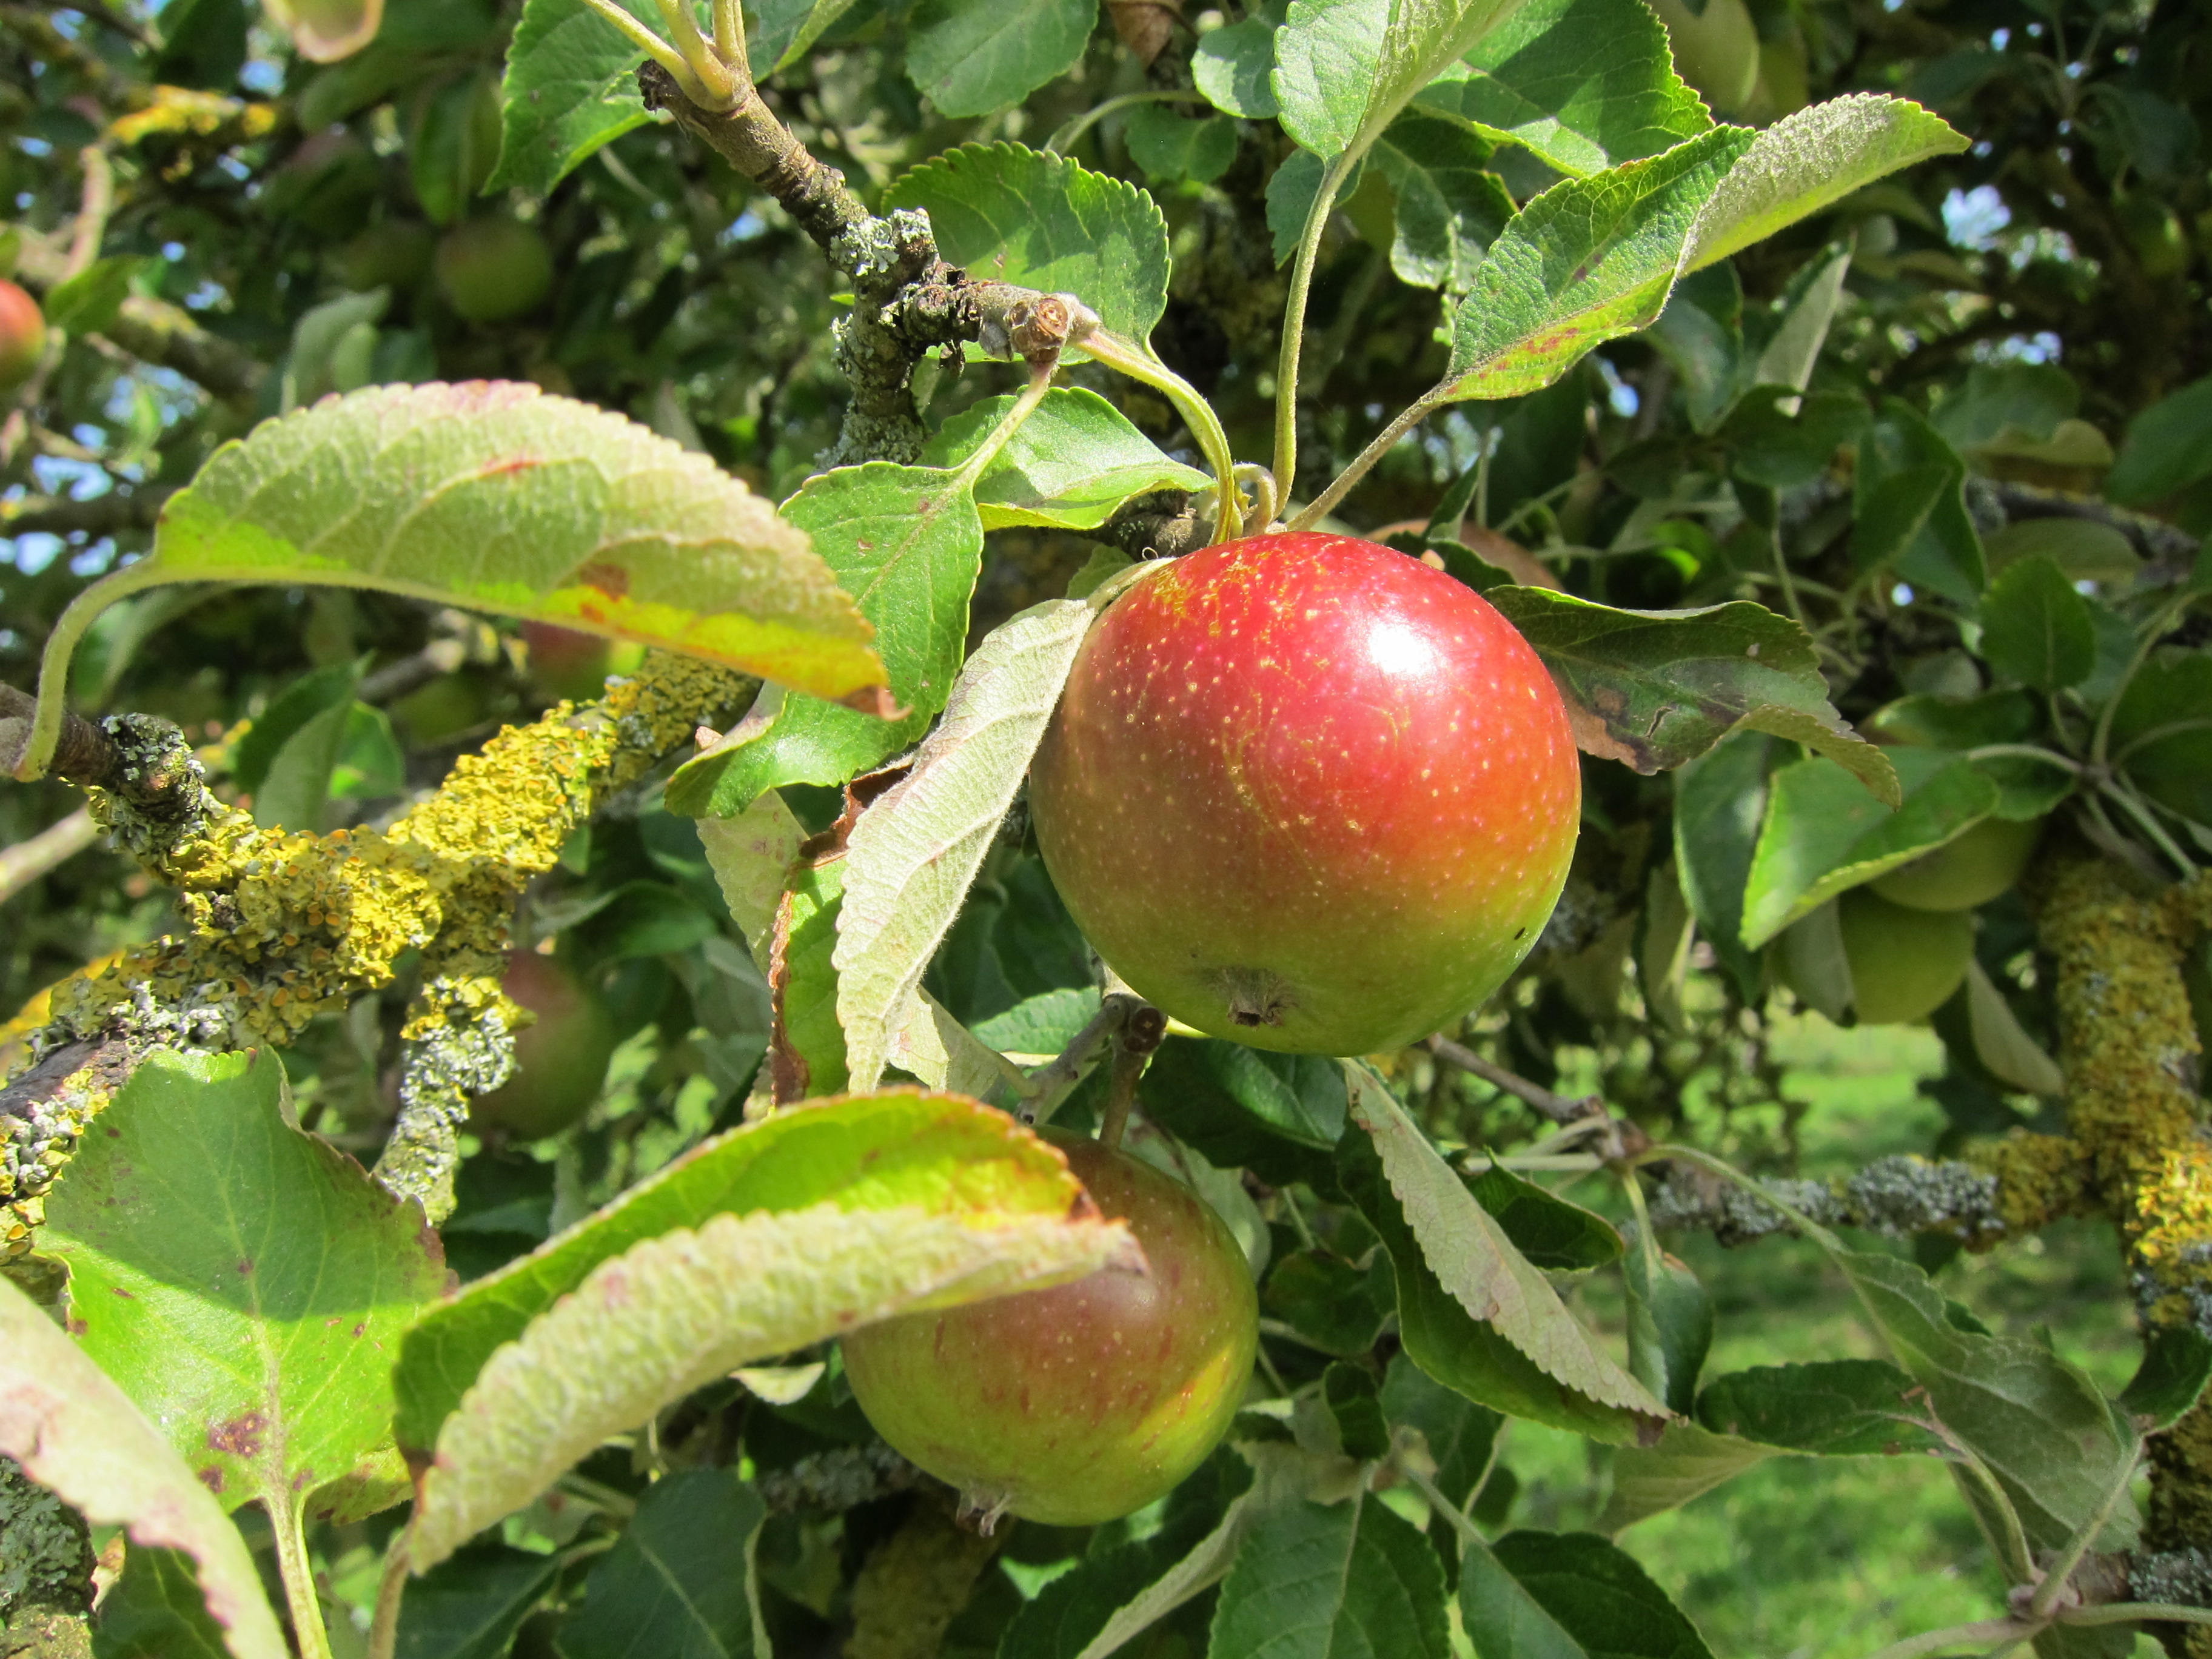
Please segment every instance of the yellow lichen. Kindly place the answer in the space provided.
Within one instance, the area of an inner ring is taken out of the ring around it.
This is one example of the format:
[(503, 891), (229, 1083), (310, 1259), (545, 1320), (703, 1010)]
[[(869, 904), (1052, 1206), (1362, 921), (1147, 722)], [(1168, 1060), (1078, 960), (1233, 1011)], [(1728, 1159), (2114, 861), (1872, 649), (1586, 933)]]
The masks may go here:
[[(318, 836), (259, 828), (246, 813), (208, 799), (199, 830), (171, 847), (142, 834), (149, 871), (177, 889), (188, 930), (95, 963), (57, 986), (24, 1056), (32, 1060), (64, 1041), (121, 1032), (140, 1041), (224, 1047), (289, 1043), (316, 1018), (390, 981), (403, 952), (421, 951), (424, 988), (409, 1010), (404, 1036), (419, 1044), (465, 1029), (497, 1043), (526, 1018), (500, 989), (512, 908), (529, 879), (549, 870), (601, 792), (630, 784), (756, 684), (713, 665), (655, 653), (638, 674), (581, 708), (564, 702), (530, 726), (506, 728), (477, 754), (460, 758), (439, 791), (381, 833), (363, 828)], [(42, 1154), (37, 1181), (19, 1180), (10, 1220), (25, 1249), (35, 1224), (22, 1207), (51, 1178), (59, 1159)], [(404, 1157), (435, 1158), (451, 1135), (397, 1136)], [(128, 817), (128, 803), (94, 789), (91, 811), (104, 825)], [(420, 1193), (431, 1209), (451, 1188), (448, 1168)]]
[(1974, 1149), (1972, 1162), (1999, 1178), (1997, 1208), (2005, 1226), (2002, 1232), (1992, 1231), (1978, 1237), (1978, 1243), (1985, 1249), (2008, 1237), (2019, 1237), (2060, 1218), (2094, 1212), (2097, 1201), (2089, 1180), (2089, 1162), (2081, 1145), (2069, 1138), (2019, 1132), (2004, 1139)]
[[(2176, 889), (2148, 890), (2109, 859), (2087, 857), (2064, 860), (2044, 872), (2035, 891), (2041, 943), (2054, 959), (2069, 1127), (2081, 1183), (2118, 1225), (2147, 1321), (2205, 1326), (2212, 1314), (2212, 1151), (2204, 1141), (2194, 1086), (2201, 1047), (2182, 972), (2184, 953), (2212, 919), (2212, 881), (2203, 876)], [(2154, 1476), (2146, 1541), (2154, 1549), (2200, 1545), (2212, 1534), (2212, 1408), (2201, 1403), (2152, 1446)], [(2016, 1153), (2023, 1177), (2045, 1177), (2044, 1194), (2064, 1182), (2056, 1160)], [(2191, 1633), (2185, 1650), (2196, 1659), (2212, 1659), (2212, 1633)]]

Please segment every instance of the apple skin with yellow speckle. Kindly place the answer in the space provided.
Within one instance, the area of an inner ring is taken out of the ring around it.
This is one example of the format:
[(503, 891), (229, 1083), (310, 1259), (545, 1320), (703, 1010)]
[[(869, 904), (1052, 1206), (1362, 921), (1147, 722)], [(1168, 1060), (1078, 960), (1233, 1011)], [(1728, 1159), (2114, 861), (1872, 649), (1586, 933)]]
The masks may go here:
[(845, 1337), (842, 1358), (856, 1401), (887, 1443), (921, 1468), (957, 1488), (969, 1510), (1064, 1526), (1094, 1525), (1132, 1513), (1175, 1487), (1219, 1441), (1243, 1399), (1257, 1342), (1257, 1299), (1244, 1254), (1213, 1210), (1190, 1188), (1128, 1154), (1065, 1131), (1043, 1130), (1106, 1217), (1125, 1221), (1146, 1255), (1145, 1273), (1106, 1269), (1062, 1285), (879, 1322)]
[(1572, 856), (1580, 812), (1579, 760), (1564, 704), (1540, 659), (1511, 625), (1474, 591), (1412, 556), (1350, 537), (1301, 532), (1226, 543), (1179, 559), (1115, 601), (1087, 637), (1031, 769), (1030, 801), (1039, 845), (1054, 881), (1084, 934), (1131, 987), (1173, 1017), (1210, 1034), (1274, 1050), (1354, 1055), (1402, 1047), (1443, 1027), (1490, 995), (1528, 952), (1555, 904)]

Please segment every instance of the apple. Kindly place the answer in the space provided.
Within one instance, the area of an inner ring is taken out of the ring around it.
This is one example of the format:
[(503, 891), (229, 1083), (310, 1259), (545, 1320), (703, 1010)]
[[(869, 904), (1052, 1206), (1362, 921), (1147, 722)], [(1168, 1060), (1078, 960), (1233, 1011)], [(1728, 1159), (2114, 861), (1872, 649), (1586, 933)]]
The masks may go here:
[(46, 325), (39, 303), (26, 290), (11, 282), (0, 278), (0, 387), (12, 387), (28, 378), (43, 356), (46, 342)]
[(1948, 1000), (1963, 980), (1973, 947), (1975, 926), (1966, 911), (1917, 909), (1896, 904), (1865, 888), (1854, 888), (1838, 899), (1838, 921), (1853, 985), (1853, 1006), (1860, 1023), (1869, 1024), (1909, 1024), (1923, 1019)]
[(1446, 1026), (1490, 994), (1529, 951), (1557, 901), (1577, 836), (1581, 783), (1576, 747), (1561, 698), (1535, 653), (1487, 602), (1454, 579), (1395, 550), (1341, 535), (1297, 533), (1254, 538), (1189, 554), (1134, 587), (1109, 608), (1086, 639), (1031, 769), (1030, 804), (1044, 862), (1081, 931), (1128, 985), (1171, 1016), (1207, 1033), (1272, 1050), (1356, 1055), (1401, 1047)]
[(520, 629), (527, 649), (527, 666), (534, 683), (551, 698), (585, 702), (601, 696), (609, 674), (632, 672), (642, 660), (643, 647), (629, 642), (617, 642), (596, 635), (541, 622), (526, 622)]
[(1682, 0), (1651, 0), (1652, 8), (1666, 27), (1676, 73), (1722, 113), (1733, 113), (1750, 104), (1762, 70), (1761, 47), (1757, 25), (1744, 0), (1710, 0), (1696, 11)]
[(1224, 1433), (1242, 1401), (1257, 1342), (1257, 1302), (1245, 1255), (1212, 1208), (1188, 1188), (1134, 1157), (1083, 1136), (1044, 1130), (1105, 1216), (1126, 1221), (1146, 1255), (1146, 1273), (1105, 1270), (1066, 1285), (879, 1322), (843, 1338), (843, 1362), (857, 1401), (884, 1441), (925, 1471), (957, 1487), (970, 1510), (1063, 1526), (1094, 1525), (1132, 1513), (1171, 1489), (1202, 1461)]
[(550, 956), (520, 951), (512, 955), (501, 985), (507, 994), (538, 1018), (516, 1035), (517, 1073), (506, 1085), (475, 1100), (471, 1115), (478, 1123), (501, 1128), (516, 1139), (536, 1139), (556, 1134), (580, 1119), (599, 1097), (616, 1042), (613, 1018), (601, 1000)]
[(434, 258), (437, 279), (453, 310), (466, 320), (478, 324), (506, 320), (528, 313), (544, 300), (552, 285), (553, 264), (550, 246), (537, 228), (506, 217), (487, 217), (459, 223), (441, 239)]
[(2145, 275), (2159, 280), (2182, 274), (2191, 262), (2192, 252), (2186, 232), (2170, 204), (2148, 193), (2130, 193), (2114, 203), (2114, 213), (2121, 229)]
[(2021, 822), (1987, 817), (1950, 842), (1881, 876), (1871, 884), (1874, 892), (1893, 903), (1926, 911), (1969, 910), (2011, 890), (2024, 870), (2040, 837), (2041, 819)]

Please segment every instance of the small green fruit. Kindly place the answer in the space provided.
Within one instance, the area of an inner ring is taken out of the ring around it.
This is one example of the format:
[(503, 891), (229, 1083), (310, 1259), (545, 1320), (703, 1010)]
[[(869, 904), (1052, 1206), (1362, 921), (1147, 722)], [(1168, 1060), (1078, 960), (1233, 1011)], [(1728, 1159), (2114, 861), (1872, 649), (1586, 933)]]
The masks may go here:
[(12, 387), (28, 378), (43, 356), (46, 342), (46, 326), (40, 306), (27, 292), (13, 283), (0, 278), (0, 387)]
[(488, 218), (465, 222), (446, 234), (439, 244), (434, 262), (439, 283), (455, 312), (470, 322), (486, 323), (512, 319), (535, 309), (550, 292), (554, 273), (551, 249), (542, 234), (533, 227), (507, 218)]
[(1105, 1216), (1126, 1220), (1147, 1258), (1146, 1273), (1103, 1271), (1065, 1285), (883, 1322), (844, 1338), (844, 1364), (857, 1401), (884, 1439), (921, 1468), (957, 1487), (970, 1507), (1062, 1526), (1095, 1525), (1133, 1512), (1175, 1487), (1218, 1443), (1241, 1402), (1256, 1347), (1256, 1297), (1244, 1255), (1213, 1210), (1189, 1189), (1138, 1159), (1087, 1138), (1046, 1131)]
[(1991, 817), (1982, 820), (1951, 842), (1889, 872), (1872, 884), (1874, 892), (1894, 903), (1924, 911), (1970, 910), (2009, 890), (2016, 883), (2032, 855), (2041, 832), (2041, 819), (2022, 823)]
[(430, 228), (415, 220), (386, 221), (362, 233), (346, 244), (337, 257), (337, 267), (343, 281), (354, 291), (365, 291), (380, 287), (410, 289), (429, 271), (435, 244)]
[(1915, 909), (1895, 904), (1862, 887), (1846, 891), (1838, 900), (1838, 921), (1853, 985), (1853, 1006), (1862, 1024), (1908, 1024), (1927, 1017), (1949, 998), (1962, 981), (1973, 949), (1974, 927), (1970, 913)]
[(616, 1042), (612, 1018), (602, 1000), (550, 956), (525, 951), (513, 954), (501, 985), (507, 994), (538, 1018), (516, 1036), (517, 1073), (506, 1085), (475, 1101), (471, 1115), (477, 1123), (501, 1127), (517, 1139), (537, 1139), (557, 1133), (581, 1118), (599, 1094)]
[(1758, 27), (1743, 0), (1708, 0), (1701, 13), (1692, 13), (1684, 0), (1651, 0), (1652, 7), (1666, 27), (1676, 71), (1719, 112), (1734, 113), (1748, 105), (1753, 94), (1763, 66)]
[(527, 622), (520, 629), (527, 648), (527, 665), (532, 679), (550, 698), (585, 702), (601, 696), (609, 674), (633, 672), (643, 658), (642, 647), (546, 623)]
[(2179, 217), (2166, 203), (2150, 194), (2130, 194), (2114, 203), (2114, 215), (2144, 274), (2156, 280), (2179, 276), (2187, 269), (2193, 257), (2189, 238)]

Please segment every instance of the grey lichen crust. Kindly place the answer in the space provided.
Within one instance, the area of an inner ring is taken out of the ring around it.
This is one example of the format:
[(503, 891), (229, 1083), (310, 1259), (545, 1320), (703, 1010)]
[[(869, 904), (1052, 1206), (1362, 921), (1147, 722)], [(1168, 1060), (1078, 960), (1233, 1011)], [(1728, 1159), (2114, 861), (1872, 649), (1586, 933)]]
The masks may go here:
[[(1836, 1186), (1808, 1180), (1770, 1180), (1761, 1184), (1778, 1201), (1818, 1224), (1862, 1228), (1892, 1237), (1942, 1231), (1972, 1243), (2002, 1231), (2005, 1224), (1997, 1211), (1997, 1180), (1984, 1170), (1960, 1162), (1932, 1163), (1907, 1155), (1879, 1158)], [(1674, 1169), (1650, 1204), (1651, 1223), (1656, 1231), (1710, 1231), (1724, 1245), (1737, 1245), (1773, 1233), (1796, 1231), (1784, 1211), (1743, 1188), (1690, 1170)]]
[(80, 1616), (91, 1608), (95, 1559), (84, 1518), (52, 1493), (30, 1480), (14, 1460), (0, 1455), (0, 1628), (4, 1628), (19, 1609), (40, 1607)]
[(2129, 1564), (2129, 1597), (2131, 1601), (2193, 1607), (2212, 1607), (2212, 1551), (2195, 1547), (2136, 1556)]
[(430, 1215), (442, 1215), (451, 1211), (459, 1134), (473, 1099), (504, 1085), (516, 1072), (515, 1042), (499, 1006), (469, 1006), (468, 987), (441, 976), (424, 985), (422, 1002), (443, 1010), (446, 1022), (403, 1042), (398, 1094), (401, 1112), (378, 1169), (379, 1180), (398, 1196), (416, 1198)]

